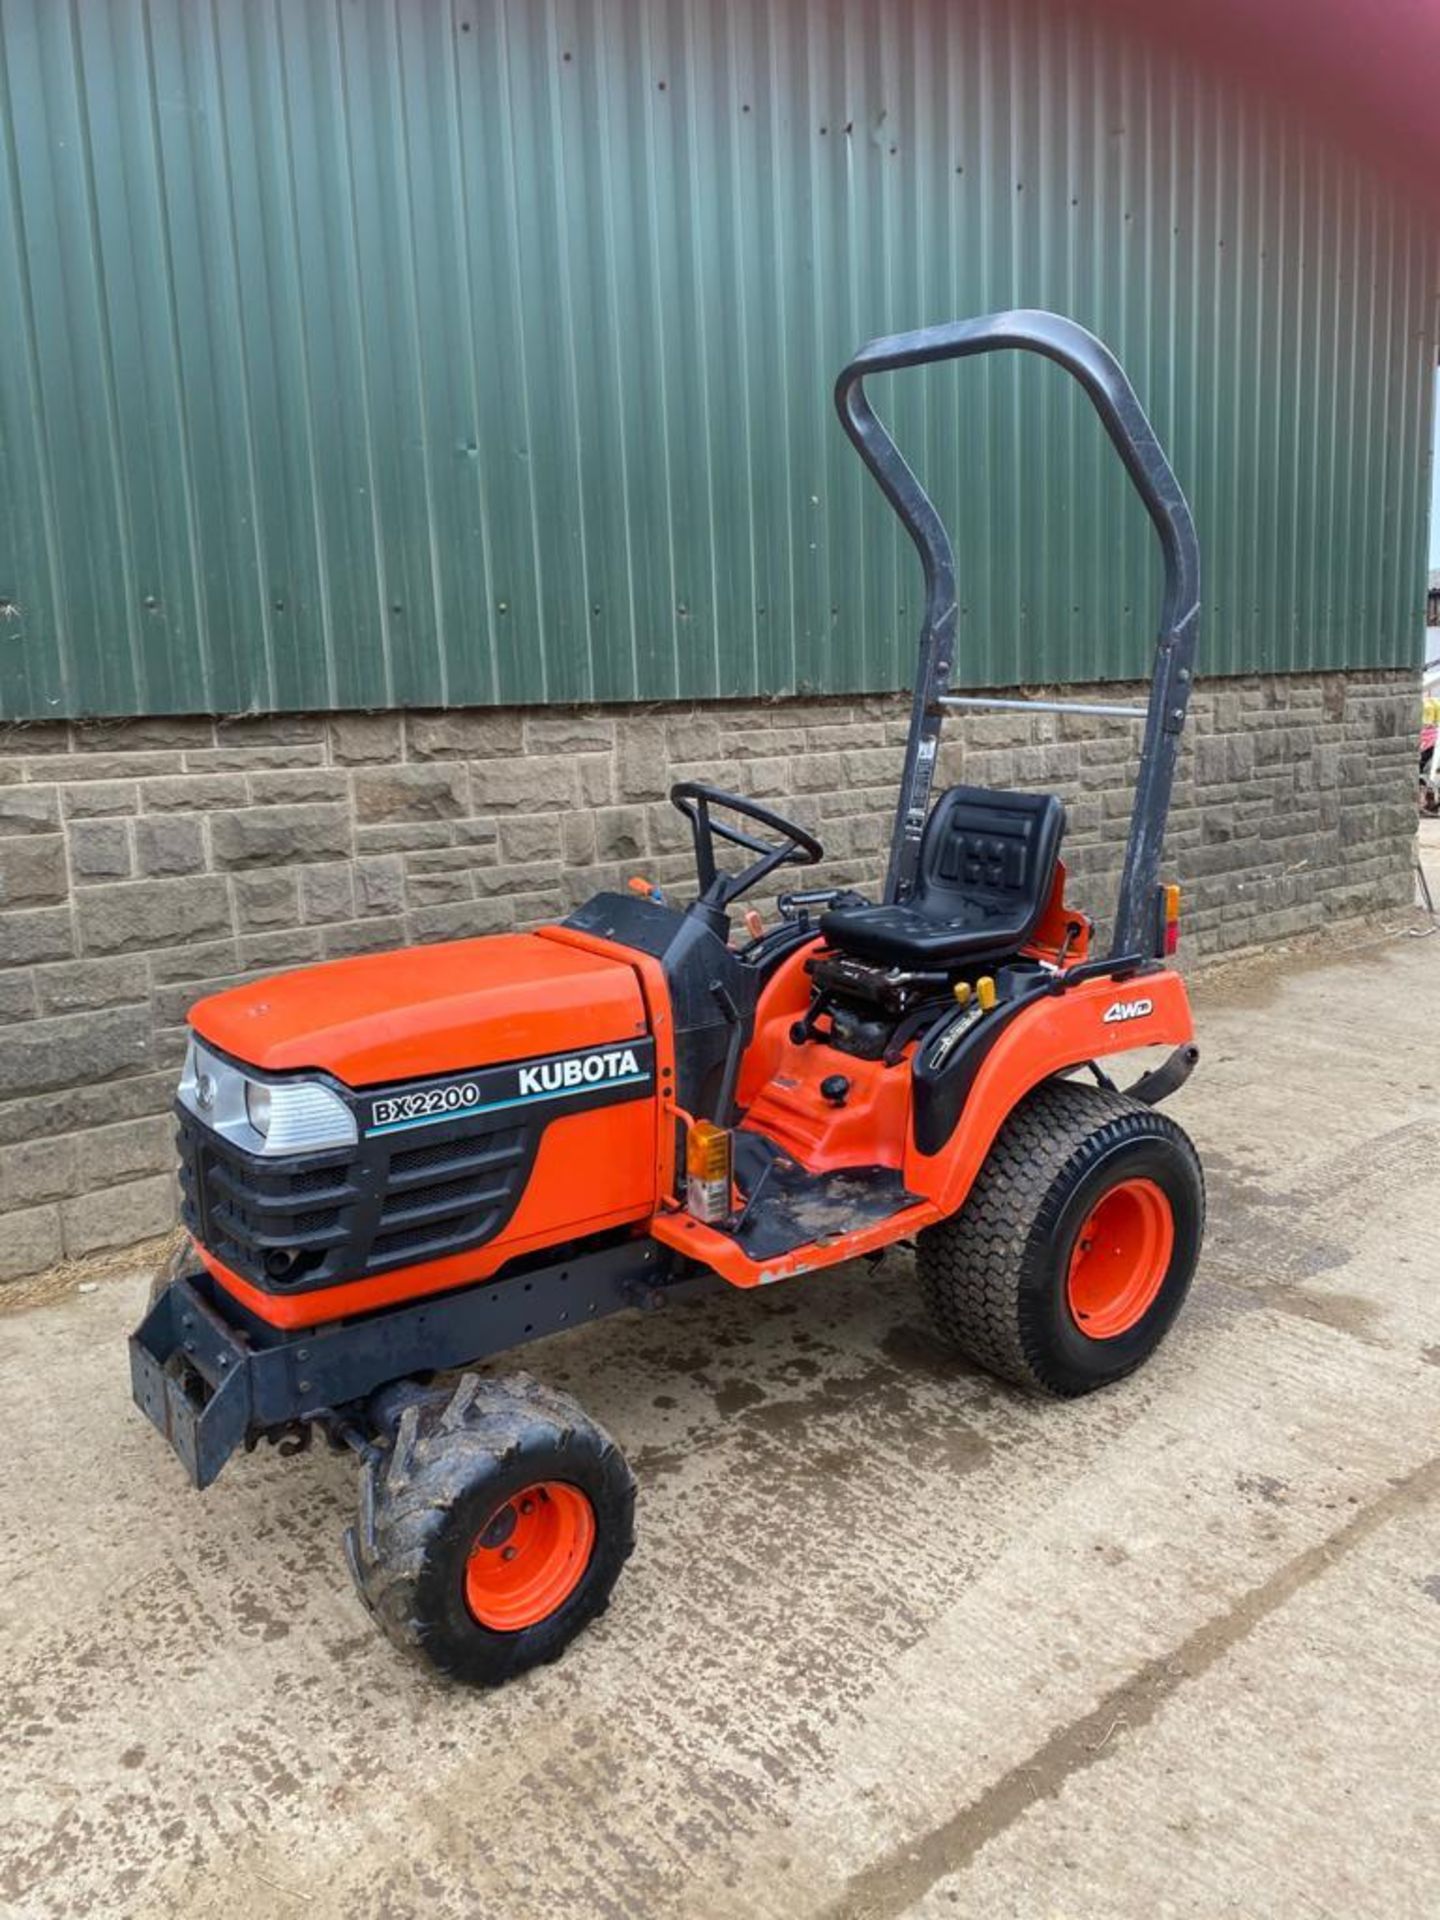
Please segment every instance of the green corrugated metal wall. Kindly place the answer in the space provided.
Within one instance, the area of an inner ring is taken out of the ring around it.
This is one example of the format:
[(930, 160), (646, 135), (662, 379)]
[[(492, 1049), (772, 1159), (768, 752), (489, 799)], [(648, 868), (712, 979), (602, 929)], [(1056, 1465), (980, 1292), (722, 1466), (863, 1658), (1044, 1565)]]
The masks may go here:
[[(832, 418), (829, 385), (850, 350), (871, 334), (1017, 303), (1059, 307), (1098, 331), (1123, 357), (1192, 497), (1207, 555), (1203, 671), (1399, 663), (1417, 658), (1437, 271), (1435, 233), (1343, 155), (1085, 17), (1028, 4), (495, 0), (0, 0), (0, 434), (0, 710), (9, 716), (700, 696), (908, 685), (918, 596), (917, 570)], [(1031, 365), (916, 375), (881, 395), (956, 528), (964, 607), (959, 682), (1131, 674), (1145, 661), (1157, 578), (1146, 527), (1096, 426), (1053, 368)]]

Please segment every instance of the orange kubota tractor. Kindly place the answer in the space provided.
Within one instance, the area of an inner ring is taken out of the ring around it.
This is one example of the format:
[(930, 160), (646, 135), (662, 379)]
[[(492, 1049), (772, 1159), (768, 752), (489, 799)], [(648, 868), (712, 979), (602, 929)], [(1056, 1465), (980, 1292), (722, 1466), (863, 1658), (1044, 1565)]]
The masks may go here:
[[(921, 1286), (943, 1336), (990, 1371), (1029, 1388), (1069, 1397), (1119, 1379), (1151, 1355), (1182, 1306), (1202, 1242), (1204, 1189), (1194, 1148), (1155, 1107), (1196, 1061), (1186, 988), (1168, 963), (1178, 932), (1178, 891), (1161, 883), (1162, 843), (1198, 628), (1198, 552), (1190, 511), (1132, 388), (1106, 348), (1073, 322), (1042, 312), (1013, 312), (875, 341), (843, 371), (835, 391), (842, 423), (918, 547), (927, 587), (917, 686), (883, 897), (816, 891), (780, 896), (778, 923), (734, 937), (734, 904), (779, 868), (821, 861), (818, 839), (754, 801), (688, 781), (670, 795), (694, 830), (696, 897), (677, 905), (650, 888), (601, 895), (553, 927), (309, 967), (200, 1001), (176, 1105), (187, 1246), (130, 1342), (135, 1397), (202, 1488), (242, 1444), (306, 1441), (316, 1427), (361, 1460), (359, 1515), (345, 1542), (358, 1591), (390, 1638), (447, 1675), (487, 1685), (555, 1656), (605, 1605), (633, 1542), (634, 1481), (617, 1446), (569, 1397), (531, 1380), (455, 1370), (613, 1311), (672, 1300), (707, 1282), (760, 1287), (913, 1241)], [(867, 376), (1003, 348), (1047, 355), (1077, 377), (1097, 409), (1161, 538), (1165, 591), (1149, 706), (1083, 708), (1145, 721), (1134, 808), (1108, 952), (1091, 952), (1092, 922), (1065, 899), (1060, 798), (958, 786), (930, 801), (940, 723), (950, 697), (957, 610), (952, 548), (939, 517), (864, 394)], [(1121, 1050), (1161, 1042), (1166, 1063), (1119, 1091), (1099, 1063)], [(737, 874), (718, 866), (717, 841), (750, 858)]]

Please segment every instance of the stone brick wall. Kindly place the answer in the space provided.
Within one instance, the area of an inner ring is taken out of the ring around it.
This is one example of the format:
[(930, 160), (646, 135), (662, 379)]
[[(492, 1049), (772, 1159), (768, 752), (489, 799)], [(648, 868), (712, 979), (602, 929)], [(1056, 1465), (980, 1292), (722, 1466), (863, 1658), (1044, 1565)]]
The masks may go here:
[[(672, 779), (697, 776), (764, 798), (822, 833), (828, 880), (874, 887), (882, 876), (909, 704), (899, 697), (673, 707), (234, 719), (179, 718), (19, 727), (0, 734), (0, 1280), (164, 1231), (174, 1219), (169, 1107), (191, 1001), (255, 973), (358, 952), (536, 924), (638, 871), (680, 888), (692, 872), (686, 828), (664, 797)], [(1168, 866), (1186, 886), (1185, 943), (1191, 956), (1297, 933), (1334, 918), (1399, 907), (1411, 899), (1415, 675), (1366, 674), (1216, 680), (1197, 689), (1171, 827)], [(1139, 734), (1131, 722), (975, 712), (949, 721), (940, 780), (1060, 790), (1070, 803), (1066, 854), (1081, 902), (1102, 917), (1113, 891)]]

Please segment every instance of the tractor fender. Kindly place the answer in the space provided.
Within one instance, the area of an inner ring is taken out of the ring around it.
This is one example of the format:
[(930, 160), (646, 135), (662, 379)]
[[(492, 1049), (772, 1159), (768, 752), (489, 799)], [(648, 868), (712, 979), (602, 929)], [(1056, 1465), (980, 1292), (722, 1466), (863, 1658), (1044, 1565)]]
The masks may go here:
[(906, 1189), (931, 1201), (945, 1217), (955, 1213), (963, 1203), (1000, 1130), (1017, 1104), (1040, 1083), (1067, 1069), (1141, 1046), (1182, 1045), (1193, 1039), (1193, 1020), (1184, 981), (1173, 970), (1161, 969), (1119, 981), (1104, 975), (1043, 995), (1020, 1009), (999, 1032), (979, 1065), (949, 1135), (930, 1152), (922, 1152), (912, 1129), (903, 1166)]

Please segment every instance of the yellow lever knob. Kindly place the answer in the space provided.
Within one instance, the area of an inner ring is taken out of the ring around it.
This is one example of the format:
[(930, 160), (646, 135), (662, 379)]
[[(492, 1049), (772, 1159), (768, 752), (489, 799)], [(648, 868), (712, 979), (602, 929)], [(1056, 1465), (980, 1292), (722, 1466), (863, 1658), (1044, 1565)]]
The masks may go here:
[(968, 982), (960, 981), (953, 986), (953, 996), (958, 1006), (962, 1009), (968, 1005), (972, 997), (972, 988)]
[(994, 979), (989, 976), (982, 976), (977, 983), (976, 994), (982, 1011), (990, 1012), (996, 1004), (996, 989)]

